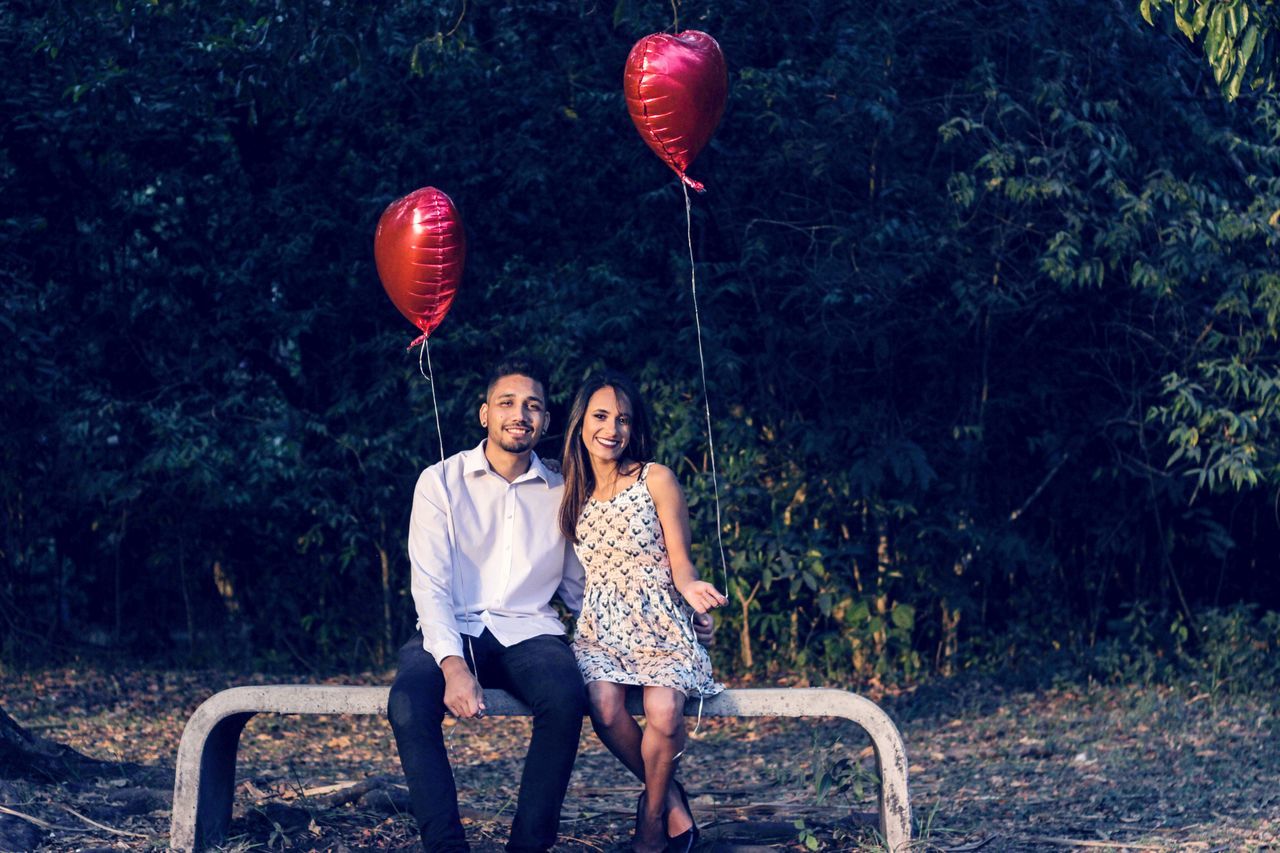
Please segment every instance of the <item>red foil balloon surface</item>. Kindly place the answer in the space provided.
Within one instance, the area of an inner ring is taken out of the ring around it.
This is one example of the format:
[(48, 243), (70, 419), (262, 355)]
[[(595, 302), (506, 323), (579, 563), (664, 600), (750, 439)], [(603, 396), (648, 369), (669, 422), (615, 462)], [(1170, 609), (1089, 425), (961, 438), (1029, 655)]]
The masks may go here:
[(409, 347), (430, 336), (448, 312), (462, 277), (465, 259), (465, 237), (462, 220), (451, 200), (445, 193), (433, 187), (423, 187), (390, 204), (380, 218), (375, 235), (375, 261), (379, 277), (389, 297), (402, 314), (423, 333)]
[(710, 139), (723, 114), (728, 90), (727, 67), (719, 45), (711, 36), (697, 30), (687, 30), (676, 35), (657, 33), (642, 38), (631, 48), (624, 74), (624, 91), (630, 115), (644, 142), (691, 187), (701, 193), (703, 186), (687, 176), (686, 170)]

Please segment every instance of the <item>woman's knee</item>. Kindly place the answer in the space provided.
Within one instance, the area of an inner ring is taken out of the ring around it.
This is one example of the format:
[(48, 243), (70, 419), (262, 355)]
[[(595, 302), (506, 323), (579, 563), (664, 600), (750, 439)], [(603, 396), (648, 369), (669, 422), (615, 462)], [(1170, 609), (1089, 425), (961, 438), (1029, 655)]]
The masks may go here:
[(683, 728), (684, 696), (677, 691), (668, 689), (651, 689), (645, 691), (644, 704), (646, 725), (669, 737), (675, 737)]
[(594, 725), (598, 728), (612, 728), (622, 721), (628, 714), (625, 703), (625, 694), (624, 690), (604, 689), (590, 689), (590, 711)]

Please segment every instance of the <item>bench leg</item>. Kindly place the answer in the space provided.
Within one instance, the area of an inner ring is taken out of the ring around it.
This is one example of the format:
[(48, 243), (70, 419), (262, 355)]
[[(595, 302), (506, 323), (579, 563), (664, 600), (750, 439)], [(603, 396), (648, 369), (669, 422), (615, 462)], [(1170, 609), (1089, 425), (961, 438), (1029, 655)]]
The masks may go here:
[(871, 739), (879, 779), (878, 806), (881, 832), (886, 846), (891, 853), (905, 853), (909, 846), (911, 837), (911, 815), (908, 791), (908, 764), (904, 745), (899, 731), (885, 712), (872, 702), (856, 694), (844, 693), (826, 700), (827, 691), (822, 691), (822, 700), (831, 702), (830, 708), (836, 713), (861, 726)]
[(887, 848), (895, 853), (906, 850), (911, 838), (910, 814), (905, 769), (905, 756), (900, 739), (897, 743), (877, 742), (873, 739), (873, 750), (876, 762), (876, 770), (881, 782), (878, 794), (878, 807), (880, 819), (880, 828)]
[(171, 849), (181, 851), (198, 851), (225, 840), (231, 820), (239, 739), (244, 726), (255, 714), (250, 712), (230, 714), (216, 719), (205, 719), (197, 712), (185, 729), (179, 748), (170, 843)]

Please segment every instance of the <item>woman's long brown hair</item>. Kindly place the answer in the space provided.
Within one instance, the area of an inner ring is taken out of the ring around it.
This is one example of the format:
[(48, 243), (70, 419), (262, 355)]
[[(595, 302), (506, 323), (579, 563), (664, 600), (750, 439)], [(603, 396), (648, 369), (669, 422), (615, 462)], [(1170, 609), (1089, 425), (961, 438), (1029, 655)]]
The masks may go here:
[(632, 409), (630, 438), (619, 462), (621, 468), (628, 462), (644, 464), (653, 460), (653, 448), (647, 408), (634, 382), (622, 373), (605, 371), (590, 375), (576, 393), (565, 428), (562, 458), (562, 471), (565, 481), (565, 489), (559, 513), (559, 525), (564, 537), (574, 544), (579, 542), (576, 531), (577, 521), (596, 485), (594, 473), (587, 450), (582, 441), (582, 431), (589, 402), (594, 392), (609, 386), (628, 401)]

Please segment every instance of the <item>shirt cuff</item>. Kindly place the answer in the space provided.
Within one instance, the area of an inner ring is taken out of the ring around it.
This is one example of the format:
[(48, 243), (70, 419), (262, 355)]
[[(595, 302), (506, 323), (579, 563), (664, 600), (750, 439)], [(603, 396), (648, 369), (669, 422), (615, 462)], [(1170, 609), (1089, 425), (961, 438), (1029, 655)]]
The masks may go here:
[(444, 659), (450, 656), (457, 656), (465, 659), (463, 652), (463, 644), (461, 638), (457, 636), (451, 636), (442, 638), (430, 637), (424, 633), (423, 647), (435, 660), (438, 666)]

